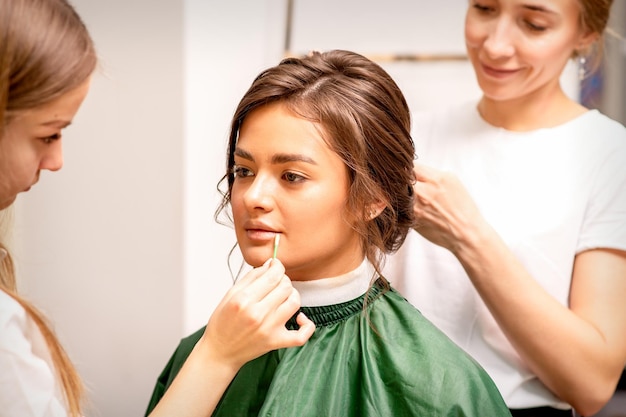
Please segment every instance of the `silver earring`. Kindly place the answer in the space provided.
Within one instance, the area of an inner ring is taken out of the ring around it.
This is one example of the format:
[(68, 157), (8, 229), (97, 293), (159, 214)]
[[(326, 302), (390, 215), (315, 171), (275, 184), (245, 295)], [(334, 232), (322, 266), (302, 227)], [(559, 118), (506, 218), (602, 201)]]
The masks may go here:
[(578, 75), (579, 81), (583, 81), (585, 79), (586, 73), (586, 69), (585, 65), (586, 63), (586, 59), (583, 55), (579, 56), (578, 71)]

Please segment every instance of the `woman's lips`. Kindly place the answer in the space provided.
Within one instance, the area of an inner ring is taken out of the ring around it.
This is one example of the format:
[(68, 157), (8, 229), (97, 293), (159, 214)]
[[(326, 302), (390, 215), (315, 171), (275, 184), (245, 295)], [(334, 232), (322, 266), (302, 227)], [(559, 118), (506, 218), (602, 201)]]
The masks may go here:
[(277, 232), (269, 230), (259, 229), (246, 229), (246, 234), (249, 239), (255, 241), (269, 241), (274, 239)]
[(483, 64), (482, 66), (483, 72), (489, 76), (496, 78), (505, 78), (515, 74), (519, 71), (518, 70), (504, 69), (500, 69), (488, 66)]

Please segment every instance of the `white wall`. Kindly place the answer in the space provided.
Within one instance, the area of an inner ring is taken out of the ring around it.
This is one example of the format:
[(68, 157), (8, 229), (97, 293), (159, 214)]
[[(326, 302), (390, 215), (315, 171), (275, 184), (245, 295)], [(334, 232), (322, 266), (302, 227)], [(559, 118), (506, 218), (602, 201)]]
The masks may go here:
[[(135, 417), (143, 414), (157, 376), (180, 338), (203, 325), (232, 281), (225, 261), (235, 239), (231, 230), (214, 222), (213, 215), (219, 199), (215, 189), (225, 167), (224, 156), (230, 118), (238, 101), (260, 69), (276, 64), (283, 54), (286, 0), (106, 0), (73, 0), (90, 29), (102, 60), (103, 70), (96, 74), (91, 92), (73, 124), (64, 135), (65, 166), (60, 173), (44, 173), (39, 185), (17, 201), (16, 254), (23, 292), (37, 302), (50, 317), (90, 389), (92, 404), (87, 417)], [(354, 12), (354, 0), (342, 2), (296, 0), (294, 47), (305, 49), (349, 48), (375, 55), (397, 47), (400, 37), (407, 52), (463, 52), (462, 35), (458, 28), (466, 0), (432, 2), (405, 0), (385, 4), (383, 21), (392, 25), (394, 9), (404, 18), (394, 31), (367, 29)], [(450, 62), (428, 65), (382, 63), (395, 77), (415, 109), (428, 108), (478, 94), (468, 62)], [(379, 2), (369, 0), (359, 5), (361, 13), (368, 7), (374, 19)], [(324, 38), (334, 24), (337, 32)]]
[(285, 2), (281, 0), (250, 1), (246, 0), (187, 0), (185, 12), (185, 128), (186, 136), (184, 173), (185, 177), (185, 284), (184, 333), (188, 334), (206, 323), (208, 317), (233, 281), (227, 265), (228, 253), (236, 242), (233, 230), (215, 222), (213, 216), (221, 197), (215, 189), (225, 170), (225, 154), (230, 122), (236, 106), (256, 75), (264, 68), (277, 62), (282, 56), (282, 38), (284, 31)]

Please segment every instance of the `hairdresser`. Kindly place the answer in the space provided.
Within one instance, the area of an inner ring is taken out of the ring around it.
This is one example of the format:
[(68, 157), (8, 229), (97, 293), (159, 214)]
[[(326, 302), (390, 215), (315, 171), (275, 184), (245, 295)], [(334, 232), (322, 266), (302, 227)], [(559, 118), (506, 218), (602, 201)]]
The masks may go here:
[(580, 78), (587, 77), (601, 58), (603, 36), (610, 15), (611, 0), (470, 0), (465, 18), (465, 44), (483, 95), (478, 101), (461, 103), (436, 114), (416, 116), (414, 135), (419, 156), (415, 169), (415, 231), (389, 267), (401, 269), (400, 291), (442, 330), (483, 365), (497, 385), (514, 416), (571, 416), (574, 409), (581, 415), (592, 416), (611, 399), (626, 361), (626, 129), (618, 122), (567, 97), (560, 84), (561, 73), (570, 59), (580, 64)]
[[(19, 193), (27, 191), (36, 184), (42, 171), (56, 171), (62, 168), (62, 132), (72, 121), (89, 90), (91, 76), (97, 65), (96, 53), (89, 33), (72, 6), (65, 0), (0, 0), (0, 415), (26, 417), (78, 417), (83, 415), (84, 391), (79, 375), (45, 319), (35, 306), (18, 294), (14, 266), (6, 241), (10, 207)], [(210, 415), (212, 404), (205, 398), (208, 391), (219, 397), (244, 363), (275, 348), (302, 345), (314, 332), (314, 324), (301, 314), (298, 318), (300, 330), (288, 331), (283, 324), (300, 308), (299, 296), (284, 275), (284, 270), (278, 261), (251, 271), (228, 292), (209, 321), (204, 334), (163, 400), (163, 406), (152, 416), (171, 416), (192, 417)], [(249, 318), (265, 317), (260, 321)]]

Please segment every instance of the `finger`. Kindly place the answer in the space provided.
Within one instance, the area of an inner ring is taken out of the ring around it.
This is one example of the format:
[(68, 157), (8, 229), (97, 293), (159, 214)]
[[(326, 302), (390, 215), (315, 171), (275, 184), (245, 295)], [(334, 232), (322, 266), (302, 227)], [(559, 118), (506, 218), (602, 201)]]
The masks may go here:
[(253, 269), (249, 271), (242, 277), (236, 280), (234, 284), (227, 292), (223, 298), (221, 304), (225, 304), (229, 302), (232, 298), (237, 296), (240, 297), (239, 293), (245, 290), (250, 283), (256, 280), (264, 273), (268, 270), (272, 259), (269, 259), (261, 266)]
[(269, 269), (271, 262), (271, 258), (266, 260), (264, 264), (259, 267), (255, 268), (245, 274), (242, 278), (237, 280), (236, 284), (240, 284), (244, 285), (249, 282), (257, 279), (261, 275)]
[(275, 348), (282, 348), (300, 346), (304, 345), (308, 341), (315, 331), (315, 324), (301, 312), (295, 317), (300, 328), (296, 330), (288, 330), (283, 327), (284, 331), (281, 331), (281, 335), (277, 337), (276, 341)]
[(281, 283), (275, 288), (264, 298), (258, 302), (258, 312), (273, 324), (279, 324), (283, 325), (297, 312), (301, 305), (299, 293), (293, 287), (290, 280), (287, 276), (283, 276)]
[(421, 181), (417, 180), (413, 185), (414, 196), (413, 197), (414, 208), (419, 208), (419, 206), (427, 203), (432, 198), (433, 188), (433, 184), (429, 182)]
[(288, 297), (286, 297), (284, 301), (275, 307), (271, 315), (271, 320), (275, 323), (284, 325), (291, 318), (297, 313), (300, 308), (302, 304), (300, 300), (300, 294), (295, 288), (291, 287)]
[(421, 182), (429, 182), (437, 175), (438, 171), (435, 169), (417, 162), (414, 162), (413, 170), (415, 177), (416, 181)]
[[(261, 266), (253, 269), (249, 271), (242, 277), (236, 280), (234, 284), (227, 292), (220, 303), (220, 305), (225, 305), (229, 304), (231, 300), (235, 297), (242, 298), (246, 297), (246, 289), (256, 280), (266, 272), (270, 268), (271, 259), (269, 259)], [(243, 295), (241, 294), (243, 291)]]
[(413, 189), (416, 196), (420, 197), (423, 196), (432, 185), (430, 183), (426, 182), (423, 180), (417, 180), (413, 185)]
[(299, 328), (297, 331), (290, 331), (298, 333), (299, 341), (303, 344), (312, 336), (314, 332), (316, 327), (314, 322), (309, 319), (303, 312), (300, 312), (296, 318)]
[[(281, 262), (276, 259), (274, 259), (269, 262), (266, 270), (256, 271), (252, 279), (246, 276), (247, 280), (238, 285), (237, 294), (238, 297), (247, 298), (252, 302), (257, 303), (264, 299), (281, 284), (281, 280), (283, 279), (285, 270)], [(258, 268), (259, 269), (263, 268), (263, 266)]]

